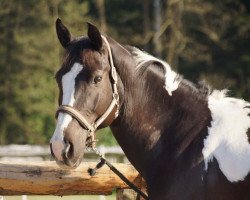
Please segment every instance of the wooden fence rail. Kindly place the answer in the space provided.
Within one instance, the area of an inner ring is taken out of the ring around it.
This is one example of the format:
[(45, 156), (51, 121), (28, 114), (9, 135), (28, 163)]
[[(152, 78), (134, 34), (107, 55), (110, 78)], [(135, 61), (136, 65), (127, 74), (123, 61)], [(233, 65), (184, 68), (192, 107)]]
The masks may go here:
[[(73, 170), (63, 169), (58, 167), (55, 162), (50, 161), (34, 162), (7, 162), (0, 161), (0, 195), (58, 195), (60, 196), (64, 195), (87, 194), (97, 194), (106, 195), (111, 194), (113, 190), (119, 188), (123, 189), (128, 188), (107, 166), (105, 166), (98, 170), (95, 176), (91, 177), (87, 171), (89, 167), (94, 167), (97, 163), (83, 163), (77, 168)], [(146, 185), (136, 170), (129, 164), (115, 164), (116, 167), (131, 181), (140, 188), (142, 188)]]
[[(54, 160), (51, 158), (49, 146), (31, 145), (7, 145), (5, 146), (0, 146), (0, 162), (3, 161), (24, 161), (22, 160), (29, 161), (33, 161)], [(119, 146), (109, 147), (100, 146), (98, 149), (109, 161), (113, 162), (117, 162), (121, 163), (128, 162), (122, 150)], [(84, 157), (84, 161), (89, 161), (91, 162), (99, 160), (99, 157), (93, 152), (85, 151)]]

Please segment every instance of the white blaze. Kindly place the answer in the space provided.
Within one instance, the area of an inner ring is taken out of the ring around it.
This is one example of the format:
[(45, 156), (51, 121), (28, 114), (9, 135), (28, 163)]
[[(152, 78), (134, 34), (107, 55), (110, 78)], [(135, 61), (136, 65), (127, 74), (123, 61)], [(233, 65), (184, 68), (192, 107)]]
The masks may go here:
[(211, 127), (208, 130), (208, 135), (204, 142), (204, 147), (202, 151), (205, 161), (205, 167), (207, 170), (208, 162), (215, 158), (219, 165), (220, 169), (227, 179), (232, 182), (236, 182), (242, 180), (246, 177), (250, 170), (250, 145), (248, 141), (247, 131), (250, 127), (250, 117), (247, 115), (250, 113), (250, 109), (245, 107), (250, 105), (248, 102), (239, 99), (226, 97), (223, 91), (214, 91), (209, 97), (208, 105), (211, 111), (212, 117)]
[[(62, 80), (62, 93), (63, 91), (62, 98), (62, 105), (66, 105), (73, 106), (75, 101), (74, 95), (75, 93), (75, 79), (80, 72), (83, 68), (82, 64), (76, 63), (72, 66), (72, 67), (70, 71), (63, 75)], [(72, 118), (69, 114), (60, 112), (58, 116), (56, 128), (54, 132), (52, 139), (51, 137), (51, 142), (55, 145), (53, 148), (53, 152), (54, 154), (59, 156), (61, 154), (62, 144), (64, 144), (63, 140), (63, 136), (64, 136), (63, 132), (68, 126), (72, 119)]]

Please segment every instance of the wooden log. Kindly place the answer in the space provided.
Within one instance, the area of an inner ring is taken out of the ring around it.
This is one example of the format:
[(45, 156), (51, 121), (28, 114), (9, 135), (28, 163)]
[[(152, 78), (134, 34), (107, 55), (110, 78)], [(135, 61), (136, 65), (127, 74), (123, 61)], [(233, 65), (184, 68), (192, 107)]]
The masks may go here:
[[(106, 195), (111, 194), (113, 190), (119, 188), (124, 189), (129, 187), (124, 182), (106, 166), (104, 166), (100, 169), (97, 172), (92, 178), (87, 171), (89, 167), (95, 167), (96, 163), (83, 163), (78, 168), (71, 170), (59, 168), (56, 163), (51, 161), (47, 161), (45, 162), (37, 162), (27, 163), (21, 162), (17, 163), (9, 162), (0, 162), (0, 195), (57, 195), (61, 196), (64, 195), (87, 194), (99, 194)], [(145, 186), (145, 184), (138, 172), (129, 164), (114, 164), (127, 178), (140, 188)]]

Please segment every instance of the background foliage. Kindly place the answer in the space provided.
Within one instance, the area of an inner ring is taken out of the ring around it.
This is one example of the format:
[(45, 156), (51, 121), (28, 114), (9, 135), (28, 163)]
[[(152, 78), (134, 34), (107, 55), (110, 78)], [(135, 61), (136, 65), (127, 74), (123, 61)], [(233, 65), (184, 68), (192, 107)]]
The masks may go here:
[[(86, 33), (86, 21), (91, 21), (101, 28), (102, 32), (111, 36), (122, 43), (137, 46), (170, 63), (172, 67), (189, 79), (196, 81), (204, 78), (211, 86), (221, 89), (229, 88), (233, 96), (241, 97), (250, 101), (250, 4), (249, 0), (119, 0), (74, 0), (70, 1), (64, 0), (0, 0), (0, 106), (0, 144), (16, 143), (47, 144), (53, 132), (55, 120), (54, 115), (57, 105), (57, 90), (54, 75), (60, 65), (61, 54), (63, 50), (58, 44), (54, 26), (55, 19), (59, 16), (75, 35), (82, 35)], [(101, 142), (110, 145), (114, 144), (114, 140), (110, 134), (111, 130), (107, 129), (99, 135)]]

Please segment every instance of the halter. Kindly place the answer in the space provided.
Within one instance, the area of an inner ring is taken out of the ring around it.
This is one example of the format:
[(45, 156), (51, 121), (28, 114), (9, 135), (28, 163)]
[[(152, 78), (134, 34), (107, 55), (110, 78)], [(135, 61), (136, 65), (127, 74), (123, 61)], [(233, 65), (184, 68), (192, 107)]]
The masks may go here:
[(112, 86), (113, 94), (112, 96), (113, 98), (108, 108), (107, 109), (93, 124), (89, 123), (87, 119), (77, 110), (72, 106), (66, 105), (60, 105), (56, 112), (56, 117), (61, 112), (66, 113), (70, 115), (76, 119), (83, 127), (85, 127), (88, 132), (87, 142), (88, 141), (87, 147), (93, 148), (94, 150), (96, 141), (95, 138), (95, 132), (98, 127), (104, 122), (111, 113), (116, 106), (115, 118), (114, 119), (118, 117), (119, 111), (119, 96), (117, 86), (117, 75), (116, 68), (114, 67), (112, 55), (110, 46), (106, 38), (107, 37), (102, 36), (102, 38), (106, 44), (108, 49), (109, 60), (110, 62), (111, 68)]
[(101, 116), (92, 124), (88, 122), (88, 121), (81, 113), (71, 106), (67, 105), (61, 105), (57, 110), (56, 115), (57, 115), (61, 112), (67, 113), (73, 117), (84, 127), (88, 130), (88, 136), (87, 141), (89, 142), (85, 145), (90, 148), (99, 156), (101, 160), (97, 165), (95, 168), (89, 168), (88, 171), (91, 176), (95, 175), (96, 170), (103, 166), (105, 164), (131, 188), (139, 194), (145, 199), (147, 200), (148, 198), (146, 194), (144, 193), (124, 176), (122, 173), (109, 162), (105, 159), (103, 155), (100, 153), (96, 147), (95, 132), (98, 127), (104, 122), (111, 113), (116, 106), (115, 118), (114, 119), (118, 117), (119, 111), (119, 96), (117, 86), (117, 75), (116, 68), (114, 67), (112, 55), (111, 51), (110, 46), (107, 40), (103, 35), (102, 38), (106, 44), (107, 45), (110, 64), (111, 66), (111, 76), (113, 81), (112, 82), (113, 98), (109, 106), (102, 116)]

